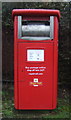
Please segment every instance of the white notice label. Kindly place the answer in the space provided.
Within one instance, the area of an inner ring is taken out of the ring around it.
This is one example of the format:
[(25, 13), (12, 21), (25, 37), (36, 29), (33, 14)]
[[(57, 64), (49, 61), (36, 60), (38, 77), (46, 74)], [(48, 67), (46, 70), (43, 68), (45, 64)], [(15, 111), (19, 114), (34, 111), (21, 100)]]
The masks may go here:
[(44, 61), (44, 50), (40, 50), (32, 49), (28, 49), (27, 52), (27, 61)]

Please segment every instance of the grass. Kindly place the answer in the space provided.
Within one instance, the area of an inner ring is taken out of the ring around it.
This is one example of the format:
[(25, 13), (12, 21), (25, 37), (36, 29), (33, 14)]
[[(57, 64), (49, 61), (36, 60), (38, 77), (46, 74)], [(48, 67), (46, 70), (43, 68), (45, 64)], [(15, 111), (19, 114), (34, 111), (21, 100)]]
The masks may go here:
[(3, 118), (70, 118), (70, 113), (71, 107), (69, 103), (69, 94), (68, 90), (63, 88), (59, 88), (58, 97), (58, 105), (56, 109), (54, 110), (15, 110), (14, 107), (13, 91), (13, 87), (12, 86), (8, 87), (10, 86), (4, 86), (2, 96), (3, 94), (3, 103), (2, 101), (3, 105), (2, 114), (3, 114)]

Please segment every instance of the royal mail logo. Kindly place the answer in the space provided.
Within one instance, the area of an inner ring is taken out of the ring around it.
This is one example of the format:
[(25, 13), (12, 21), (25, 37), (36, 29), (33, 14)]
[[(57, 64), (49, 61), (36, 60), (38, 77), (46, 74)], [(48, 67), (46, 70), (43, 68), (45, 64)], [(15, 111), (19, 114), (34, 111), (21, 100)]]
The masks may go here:
[(37, 85), (39, 85), (37, 86), (42, 85), (42, 82), (30, 82), (30, 85), (34, 85), (32, 86)]

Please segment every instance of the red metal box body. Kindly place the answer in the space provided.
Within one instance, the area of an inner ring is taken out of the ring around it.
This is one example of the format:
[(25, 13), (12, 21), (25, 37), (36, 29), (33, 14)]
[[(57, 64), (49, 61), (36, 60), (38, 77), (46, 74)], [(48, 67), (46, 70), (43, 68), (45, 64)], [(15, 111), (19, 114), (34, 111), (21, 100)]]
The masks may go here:
[[(57, 89), (58, 71), (58, 25), (59, 15), (60, 17), (59, 11), (47, 10), (26, 10), (22, 9), (24, 10), (13, 10), (14, 28), (14, 98), (15, 108), (18, 109), (54, 109), (56, 108), (57, 100)], [(40, 20), (42, 17), (46, 19), (46, 16), (54, 15), (54, 36), (53, 40), (32, 40), (31, 41), (19, 38), (18, 37), (18, 17), (19, 15), (24, 16), (28, 19), (28, 18), (33, 19), (37, 19), (36, 18), (37, 15)], [(40, 58), (37, 57), (38, 60), (36, 60), (36, 57), (34, 57), (38, 55)], [(33, 58), (32, 58), (32, 54), (33, 54)], [(31, 18), (30, 17), (31, 14)], [(30, 59), (34, 59), (32, 60)], [(28, 12), (25, 12), (26, 11)]]

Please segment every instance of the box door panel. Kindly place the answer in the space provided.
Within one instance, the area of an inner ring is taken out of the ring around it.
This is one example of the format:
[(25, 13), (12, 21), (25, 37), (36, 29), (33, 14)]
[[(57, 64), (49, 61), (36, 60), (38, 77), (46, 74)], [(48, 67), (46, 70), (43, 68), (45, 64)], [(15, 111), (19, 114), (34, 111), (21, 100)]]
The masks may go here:
[(52, 95), (53, 79), (53, 43), (18, 43), (18, 88), (19, 94), (18, 98), (19, 102), (18, 100), (19, 105), (19, 109), (48, 109), (52, 108)]

